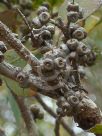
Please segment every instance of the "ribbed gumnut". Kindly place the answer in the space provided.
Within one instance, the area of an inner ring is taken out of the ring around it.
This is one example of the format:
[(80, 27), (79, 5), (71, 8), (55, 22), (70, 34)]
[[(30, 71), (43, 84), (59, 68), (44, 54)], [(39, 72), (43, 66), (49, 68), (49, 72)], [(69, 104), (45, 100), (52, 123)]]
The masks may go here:
[(72, 39), (68, 40), (66, 44), (68, 48), (72, 51), (75, 51), (77, 48), (79, 44), (78, 40), (76, 39)]
[(72, 35), (72, 37), (76, 39), (81, 40), (85, 39), (87, 37), (87, 33), (84, 28), (80, 27), (74, 31)]
[(72, 11), (79, 12), (79, 4), (77, 3), (73, 3), (75, 4), (68, 2), (67, 10), (68, 12)]
[(55, 32), (55, 30), (54, 26), (50, 25), (48, 25), (47, 28), (47, 30), (51, 32), (52, 36)]
[(78, 12), (77, 12), (72, 11), (68, 13), (67, 16), (68, 21), (74, 23), (78, 21), (79, 17), (79, 16)]
[(90, 49), (84, 44), (85, 43), (79, 42), (79, 46), (77, 48), (77, 52), (79, 56), (82, 56), (86, 54), (90, 53)]
[(47, 12), (43, 12), (38, 16), (41, 23), (42, 24), (44, 25), (45, 24), (49, 22), (50, 18), (50, 14)]
[(43, 12), (48, 12), (48, 11), (47, 7), (44, 6), (40, 6), (37, 11), (38, 16), (39, 15)]
[(53, 70), (54, 66), (54, 63), (52, 59), (46, 58), (47, 59), (43, 60), (42, 70), (43, 68), (46, 72), (46, 69), (48, 71)]
[(91, 52), (87, 54), (87, 57), (86, 64), (89, 66), (93, 65), (96, 59), (96, 54), (95, 53), (91, 51)]
[(65, 60), (61, 57), (59, 57), (54, 60), (56, 67), (57, 68), (61, 68), (61, 69), (65, 67)]
[(47, 30), (43, 30), (41, 33), (41, 36), (43, 40), (47, 40), (51, 39), (51, 32)]
[(87, 130), (93, 127), (97, 124), (101, 124), (102, 122), (102, 113), (95, 103), (88, 97), (87, 97), (85, 93), (83, 93), (83, 98), (78, 105), (75, 112), (73, 114), (75, 122), (77, 122), (79, 125), (79, 127), (85, 130)]
[(37, 17), (32, 20), (32, 24), (33, 24), (35, 28), (41, 28), (42, 26), (42, 25), (38, 17)]

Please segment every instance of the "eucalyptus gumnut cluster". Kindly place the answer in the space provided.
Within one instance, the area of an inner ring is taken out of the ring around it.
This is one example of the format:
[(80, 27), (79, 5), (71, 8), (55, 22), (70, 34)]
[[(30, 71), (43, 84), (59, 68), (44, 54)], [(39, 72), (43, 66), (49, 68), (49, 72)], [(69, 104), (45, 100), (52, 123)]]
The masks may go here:
[(49, 9), (50, 8), (49, 5), (50, 4), (44, 3), (38, 8), (37, 13), (37, 17), (35, 17), (32, 21), (33, 31), (32, 29), (31, 35), (31, 37), (33, 32), (33, 36), (32, 40), (34, 47), (36, 43), (36, 46), (40, 48), (40, 47), (44, 47), (42, 49), (42, 52), (45, 52), (51, 49), (52, 48), (51, 46), (53, 42), (53, 36), (55, 32), (54, 26), (50, 24), (49, 24), (51, 17), (51, 15)]
[[(87, 33), (85, 29), (77, 24), (77, 21), (83, 17), (83, 13), (82, 10), (77, 3), (70, 3), (68, 2), (67, 10), (68, 12), (67, 16), (68, 22), (66, 26), (63, 21), (60, 19), (57, 25), (62, 31), (63, 32), (63, 36), (62, 38), (63, 44), (60, 45), (59, 50), (63, 49), (63, 47), (66, 51), (66, 55), (67, 55), (66, 59), (66, 63), (71, 66), (71, 72), (69, 80), (66, 81), (70, 82), (74, 82), (76, 85), (76, 82), (74, 78), (73, 80), (74, 70), (78, 71), (77, 72), (78, 76), (80, 76), (80, 74), (85, 74), (83, 70), (81, 68), (84, 66), (90, 66), (94, 64), (96, 57), (95, 53), (92, 51), (90, 47), (83, 42), (81, 41), (83, 40), (87, 37)], [(78, 109), (79, 104), (82, 99), (78, 94), (77, 96), (78, 91), (83, 91), (81, 90), (80, 90), (78, 86), (76, 86), (77, 90), (71, 89), (68, 88), (68, 85), (67, 87), (67, 91), (64, 91), (62, 88), (62, 91), (64, 95), (60, 97), (59, 98), (57, 101), (57, 107), (58, 105), (57, 112), (59, 116), (62, 116), (70, 115), (74, 114), (73, 112), (73, 107), (75, 110), (76, 106)], [(63, 24), (62, 26), (61, 28), (61, 24)], [(85, 92), (87, 92), (86, 90)]]

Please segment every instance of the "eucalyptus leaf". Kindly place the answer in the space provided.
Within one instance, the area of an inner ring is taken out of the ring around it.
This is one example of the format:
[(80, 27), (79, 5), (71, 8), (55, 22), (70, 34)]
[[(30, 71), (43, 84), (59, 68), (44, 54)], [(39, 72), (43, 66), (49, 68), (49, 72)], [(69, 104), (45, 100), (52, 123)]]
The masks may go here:
[(98, 124), (96, 126), (90, 129), (90, 132), (97, 134), (102, 134), (102, 125)]

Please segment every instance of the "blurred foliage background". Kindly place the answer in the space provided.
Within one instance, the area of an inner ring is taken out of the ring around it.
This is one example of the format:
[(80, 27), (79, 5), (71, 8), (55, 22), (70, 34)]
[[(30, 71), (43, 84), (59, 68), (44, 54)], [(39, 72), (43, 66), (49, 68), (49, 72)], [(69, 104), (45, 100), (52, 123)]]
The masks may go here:
[[(76, 0), (80, 5), (83, 9), (85, 14), (84, 17), (85, 17), (85, 21), (80, 21), (81, 26), (82, 24), (86, 29), (88, 33), (88, 38), (84, 41), (88, 43), (97, 53), (97, 60), (95, 65), (90, 68), (86, 68), (86, 76), (84, 80), (82, 82), (84, 86), (88, 89), (90, 98), (97, 103), (102, 110), (102, 60), (102, 10), (101, 1), (97, 0), (91, 0), (93, 1), (85, 0)], [(7, 136), (27, 136), (26, 132), (25, 125), (22, 118), (20, 113), (19, 108), (11, 94), (4, 83), (2, 87), (0, 87), (0, 128), (4, 129), (5, 132)], [(25, 31), (24, 27), (25, 25), (22, 19), (15, 10), (15, 6), (21, 9), (22, 11), (26, 16), (28, 20), (32, 20), (33, 17), (34, 19), (36, 7), (37, 8), (43, 1), (44, 0), (10, 0), (10, 1), (9, 5), (7, 5), (2, 1), (4, 0), (0, 0), (0, 20), (4, 22), (9, 28), (13, 30), (13, 32), (18, 34), (18, 38), (22, 38), (22, 34), (21, 31)], [(37, 120), (37, 124), (40, 135), (41, 136), (54, 136), (54, 125), (55, 121), (49, 114), (44, 111), (45, 115), (43, 120)], [(8, 80), (10, 79), (5, 79), (10, 86), (16, 93), (17, 95), (25, 97), (25, 101), (28, 106), (36, 103), (38, 104), (32, 95), (32, 91), (30, 90), (24, 90), (19, 87), (15, 82)], [(58, 9), (59, 15), (63, 17), (62, 18), (66, 20), (66, 6), (67, 0), (45, 0), (49, 2), (52, 8), (50, 9), (53, 11), (57, 11)], [(6, 54), (6, 60), (14, 65), (23, 67), (27, 64), (21, 60), (13, 50), (9, 48), (9, 50)], [(76, 127), (78, 125), (73, 123), (73, 118), (69, 118), (67, 119), (66, 119), (69, 125), (74, 129), (75, 133), (79, 136), (91, 136), (94, 134), (90, 134), (82, 131), (80, 128)], [(56, 110), (56, 106), (54, 100), (51, 99), (43, 96), (43, 99), (48, 105), (50, 107), (55, 111)], [(62, 136), (69, 136), (66, 132), (62, 127), (60, 131), (61, 135)], [(24, 45), (28, 47), (33, 53), (35, 49), (32, 49), (29, 41)], [(38, 57), (41, 57), (41, 54), (34, 54)], [(11, 8), (11, 3), (13, 4), (13, 8)], [(40, 105), (39, 106), (42, 108)]]

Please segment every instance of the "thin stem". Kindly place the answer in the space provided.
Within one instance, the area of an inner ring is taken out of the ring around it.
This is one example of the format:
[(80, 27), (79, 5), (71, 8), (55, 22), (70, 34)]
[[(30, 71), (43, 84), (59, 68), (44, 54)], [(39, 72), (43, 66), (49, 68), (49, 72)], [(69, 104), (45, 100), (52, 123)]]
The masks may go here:
[(61, 118), (59, 116), (57, 119), (56, 117), (55, 128), (55, 136), (60, 136), (60, 122)]

